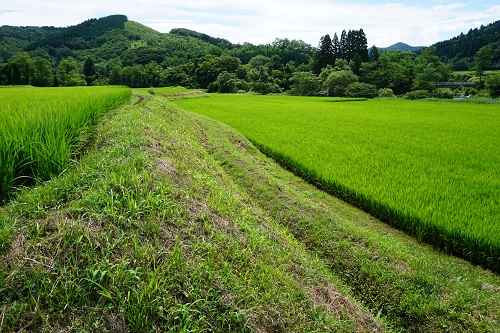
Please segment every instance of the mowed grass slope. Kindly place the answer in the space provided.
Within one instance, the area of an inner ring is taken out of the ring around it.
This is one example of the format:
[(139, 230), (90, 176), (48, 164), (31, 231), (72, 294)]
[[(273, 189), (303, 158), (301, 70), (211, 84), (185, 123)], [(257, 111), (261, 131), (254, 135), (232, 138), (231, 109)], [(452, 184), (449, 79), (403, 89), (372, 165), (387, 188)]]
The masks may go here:
[(235, 128), (264, 150), (305, 178), (330, 192), (367, 210), (380, 218), (408, 231), (420, 239), (498, 271), (500, 267), (500, 140), (500, 110), (498, 105), (479, 105), (451, 102), (376, 100), (361, 102), (334, 102), (328, 98), (312, 98), (279, 96), (213, 95), (209, 98), (175, 101), (179, 106), (224, 122)]
[(94, 149), (60, 177), (32, 189), (25, 189), (6, 206), (0, 209), (0, 331), (168, 332), (385, 332), (384, 324), (352, 299), (348, 290), (315, 255), (310, 253), (289, 232), (256, 206), (209, 154), (203, 142), (203, 130), (164, 98), (145, 96), (108, 115), (97, 131)]

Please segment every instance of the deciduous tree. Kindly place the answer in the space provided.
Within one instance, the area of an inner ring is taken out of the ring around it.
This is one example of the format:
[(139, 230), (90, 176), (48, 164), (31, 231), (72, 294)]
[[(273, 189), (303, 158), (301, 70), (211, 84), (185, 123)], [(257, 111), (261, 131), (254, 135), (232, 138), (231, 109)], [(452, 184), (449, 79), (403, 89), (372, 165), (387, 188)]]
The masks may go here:
[(370, 84), (359, 82), (353, 82), (347, 87), (345, 91), (345, 95), (349, 97), (359, 97), (372, 98), (377, 97), (378, 93), (376, 86)]
[(345, 69), (337, 71), (333, 71), (328, 77), (324, 83), (323, 88), (328, 91), (328, 95), (333, 96), (338, 96), (340, 97), (345, 96), (346, 89), (351, 83), (358, 82), (359, 78), (349, 69)]
[(495, 98), (500, 96), (500, 74), (495, 74), (487, 77), (486, 82), (486, 87), (489, 91), (491, 96)]
[(57, 79), (60, 85), (65, 86), (79, 86), (86, 85), (85, 79), (83, 75), (79, 73), (78, 65), (75, 59), (71, 57), (67, 57), (69, 58), (62, 59), (56, 71)]
[(32, 74), (32, 60), (29, 54), (25, 52), (21, 52), (14, 55), (8, 61), (10, 69), (10, 78), (11, 84), (18, 85), (25, 85), (29, 84), (30, 78)]
[(490, 68), (492, 59), (493, 59), (493, 54), (491, 46), (487, 46), (481, 47), (477, 52), (474, 58), (476, 75), (477, 74), (480, 78), (480, 82), (483, 82), (483, 79), (484, 71)]
[(219, 57), (211, 55), (206, 55), (197, 61), (195, 73), (198, 84), (203, 88), (207, 88), (209, 84), (216, 80), (219, 74), (225, 71), (231, 73), (235, 73), (238, 69), (241, 64), (241, 62), (238, 58), (230, 56), (224, 55)]
[(93, 60), (89, 58), (86, 58), (85, 62), (84, 60), (83, 70), (83, 74), (88, 85), (90, 86), (95, 79), (96, 72)]
[(34, 86), (41, 86), (43, 87), (52, 86), (54, 79), (54, 75), (49, 61), (41, 57), (37, 57), (32, 60), (32, 74), (30, 78), (30, 84)]
[(320, 82), (317, 76), (311, 72), (295, 72), (291, 80), (291, 87), (290, 94), (295, 95), (305, 95), (303, 96), (315, 95), (319, 92)]
[(374, 62), (367, 62), (363, 63), (360, 69), (362, 82), (373, 84), (378, 88), (389, 88), (399, 95), (407, 92), (411, 89), (413, 82), (413, 73), (416, 55), (410, 52), (400, 52), (392, 51), (381, 54), (378, 60)]
[(422, 53), (416, 60), (416, 64), (414, 69), (415, 77), (413, 87), (413, 89), (422, 90), (433, 90), (435, 87), (435, 83), (441, 81), (446, 81), (449, 75), (450, 71), (449, 67), (443, 64), (435, 54), (436, 47), (432, 46), (422, 51)]

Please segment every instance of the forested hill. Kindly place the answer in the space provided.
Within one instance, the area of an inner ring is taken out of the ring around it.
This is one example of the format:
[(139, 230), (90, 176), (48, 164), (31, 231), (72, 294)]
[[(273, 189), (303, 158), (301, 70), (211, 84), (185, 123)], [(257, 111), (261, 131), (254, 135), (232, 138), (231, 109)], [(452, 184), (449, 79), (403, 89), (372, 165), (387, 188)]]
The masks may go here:
[(96, 46), (96, 39), (105, 35), (109, 32), (115, 30), (124, 30), (127, 17), (123, 15), (114, 15), (100, 19), (89, 19), (77, 25), (58, 29), (41, 40), (34, 41), (28, 45), (28, 50), (31, 51), (41, 48), (48, 47), (56, 48), (65, 46), (74, 50), (88, 49)]
[(232, 56), (238, 57), (243, 63), (247, 63), (250, 59), (259, 54), (271, 57), (275, 55), (280, 56), (282, 62), (294, 61), (296, 65), (307, 63), (311, 60), (314, 48), (305, 42), (285, 39), (276, 39), (272, 44), (260, 45), (254, 45), (247, 43), (237, 45), (221, 38), (217, 38), (201, 33), (182, 28), (172, 29), (170, 33), (160, 33), (137, 22), (129, 21), (125, 15), (113, 15), (98, 19), (91, 19), (74, 26), (65, 28), (45, 27), (22, 27), (4, 26), (0, 27), (0, 63), (6, 62), (14, 55), (20, 52), (28, 52), (32, 58), (39, 56), (50, 60), (53, 66), (57, 65), (60, 60), (69, 56), (81, 61), (89, 57), (96, 63), (113, 60), (121, 62), (125, 66), (136, 64), (146, 64), (153, 61), (164, 66), (180, 65), (197, 58), (210, 54), (219, 56), (223, 53), (228, 53)]
[(163, 34), (135, 22), (129, 21), (125, 15), (113, 15), (98, 19), (91, 19), (74, 26), (65, 28), (43, 27), (20, 27), (4, 26), (0, 27), (0, 61), (5, 62), (13, 55), (20, 52), (28, 52), (31, 57), (40, 56), (51, 61), (54, 66), (62, 59), (70, 56), (78, 60), (83, 60), (90, 56), (96, 63), (105, 60), (120, 60), (126, 63), (147, 63), (151, 61), (175, 61), (169, 59), (192, 58), (207, 53), (210, 43), (188, 35), (172, 34)]
[[(88, 84), (125, 84), (133, 87), (166, 84), (181, 85), (189, 87), (198, 86), (205, 88), (223, 71), (233, 72), (241, 64), (247, 64), (257, 56), (266, 57), (254, 60), (256, 66), (267, 66), (269, 70), (280, 70), (289, 74), (293, 71), (303, 69), (307, 70), (313, 58), (315, 48), (301, 40), (276, 39), (270, 44), (254, 45), (249, 43), (233, 44), (227, 40), (182, 28), (172, 29), (170, 33), (160, 33), (137, 22), (129, 21), (125, 15), (113, 15), (97, 19), (91, 19), (74, 26), (65, 28), (45, 27), (20, 27), (4, 26), (0, 27), (0, 84), (69, 85), (82, 84), (81, 77), (73, 74), (71, 80), (64, 83), (60, 82), (60, 75), (51, 75), (55, 78), (46, 80), (46, 76), (60, 68), (60, 62), (64, 63), (64, 71), (71, 72), (71, 67), (78, 66), (75, 70), (86, 77)], [(37, 65), (27, 66), (33, 59), (37, 59)], [(162, 71), (161, 79), (152, 74)], [(40, 72), (40, 80), (32, 78)]]
[[(48, 27), (20, 27), (0, 26), (0, 85), (68, 86), (77, 85), (126, 85), (131, 87), (172, 86), (207, 89), (211, 92), (237, 92), (250, 91), (263, 94), (287, 92), (300, 95), (357, 95), (352, 97), (376, 97), (379, 89), (389, 89), (388, 94), (402, 95), (413, 90), (424, 90), (433, 91), (435, 82), (452, 80), (447, 64), (451, 61), (452, 68), (459, 68), (463, 65), (468, 69), (472, 68), (474, 52), (479, 48), (488, 44), (492, 47), (487, 52), (494, 53), (493, 62), (489, 62), (489, 54), (480, 71), (499, 65), (500, 51), (499, 22), (471, 31), (467, 34), (426, 49), (412, 48), (402, 43), (395, 44), (392, 49), (386, 50), (374, 47), (369, 50), (364, 29), (334, 32), (332, 37), (328, 34), (321, 37), (316, 48), (300, 40), (276, 39), (271, 43), (256, 45), (250, 43), (234, 44), (225, 39), (182, 28), (173, 29), (168, 33), (161, 33), (139, 23), (131, 21), (124, 15), (113, 15), (97, 19), (89, 19), (77, 25), (64, 28)], [(337, 82), (338, 75), (346, 75), (347, 81)], [(477, 81), (484, 85), (481, 71)]]
[(227, 40), (226, 39), (213, 37), (203, 33), (198, 32), (183, 28), (181, 28), (171, 29), (170, 34), (178, 35), (179, 36), (190, 36), (201, 40), (217, 46), (223, 48), (228, 48), (228, 49), (233, 47), (233, 44)]
[(127, 20), (127, 17), (122, 15), (115, 15), (100, 19), (91, 19), (83, 22), (77, 25), (64, 28), (46, 27), (22, 27), (4, 26), (0, 27), (0, 58), (6, 60), (16, 53), (26, 51), (33, 52), (37, 55), (54, 57), (67, 55), (68, 51), (87, 49), (92, 48), (96, 46), (95, 39), (106, 34), (109, 31), (117, 29), (124, 29), (124, 24)]
[(486, 26), (481, 26), (480, 28), (470, 29), (467, 34), (462, 33), (460, 35), (449, 40), (439, 42), (433, 45), (436, 47), (436, 54), (440, 57), (441, 61), (451, 64), (453, 70), (467, 70), (473, 67), (474, 60), (473, 59), (478, 50), (484, 46), (490, 46), (493, 52), (493, 58), (492, 63), (496, 69), (500, 64), (500, 21), (497, 21)]
[[(165, 66), (178, 65), (207, 54), (219, 55), (229, 53), (246, 63), (253, 57), (260, 54), (270, 57), (274, 55), (280, 56), (283, 64), (291, 60), (297, 65), (309, 63), (315, 48), (301, 41), (290, 41), (286, 39), (278, 39), (271, 45), (233, 44), (226, 39), (213, 37), (206, 34), (182, 28), (173, 29), (168, 33), (161, 33), (135, 22), (129, 21), (125, 15), (113, 15), (97, 19), (90, 19), (77, 25), (64, 28), (48, 27), (22, 27), (0, 26), (0, 63), (5, 62), (18, 52), (28, 52), (31, 57), (40, 56), (51, 61), (54, 67), (60, 60), (69, 56), (81, 61), (90, 56), (95, 62), (114, 60), (122, 61), (123, 65), (144, 64), (154, 61)], [(449, 40), (435, 43), (436, 53), (444, 63), (449, 63), (455, 70), (466, 70), (473, 67), (473, 57), (480, 48), (489, 44), (493, 51), (493, 67), (500, 63), (500, 20), (485, 26), (471, 30), (466, 34), (462, 34)], [(417, 52), (424, 47), (412, 47), (403, 43), (398, 43), (379, 51), (392, 51)]]

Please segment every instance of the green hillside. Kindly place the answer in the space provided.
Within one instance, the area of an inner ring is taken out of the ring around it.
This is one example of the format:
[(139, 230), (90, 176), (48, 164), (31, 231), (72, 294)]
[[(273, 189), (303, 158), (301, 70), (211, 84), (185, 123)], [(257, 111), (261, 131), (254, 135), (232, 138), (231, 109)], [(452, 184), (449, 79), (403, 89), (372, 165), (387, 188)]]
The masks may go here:
[[(92, 69), (89, 80), (98, 84), (123, 84), (136, 87), (167, 85), (200, 86), (206, 88), (223, 69), (233, 70), (232, 65), (224, 67), (228, 59), (232, 61), (236, 60), (241, 64), (246, 64), (256, 56), (265, 57), (270, 69), (288, 69), (286, 75), (297, 69), (308, 69), (315, 48), (301, 41), (282, 39), (276, 39), (272, 44), (260, 45), (245, 44), (235, 45), (226, 40), (182, 28), (174, 29), (169, 33), (160, 33), (139, 23), (130, 21), (123, 15), (113, 15), (97, 19), (91, 19), (77, 25), (65, 28), (43, 27), (20, 27), (4, 26), (0, 27), (0, 84), (29, 84), (28, 74), (22, 71), (36, 71), (27, 62), (36, 58), (43, 62), (47, 61), (54, 74), (62, 60), (70, 58), (76, 62), (79, 74), (83, 73), (84, 62), (90, 60)], [(214, 69), (197, 68), (214, 62), (220, 63)], [(161, 77), (152, 77), (151, 73), (161, 72)], [(209, 82), (205, 77), (197, 78), (208, 74)], [(226, 58), (215, 59), (222, 56)]]
[[(1, 44), (0, 51), (3, 60), (7, 60), (11, 56), (20, 51), (26, 51), (32, 56), (40, 56), (50, 59), (52, 63), (57, 63), (63, 58), (70, 56), (82, 61), (87, 57), (92, 57), (95, 62), (114, 60), (119, 60), (131, 63), (146, 63), (153, 59), (160, 63), (167, 58), (174, 56), (178, 58), (188, 58), (193, 54), (200, 56), (205, 54), (205, 50), (210, 44), (189, 36), (178, 36), (174, 34), (162, 34), (137, 22), (129, 21), (125, 15), (113, 15), (98, 19), (91, 19), (77, 25), (64, 28), (36, 27), (16, 27), (4, 26), (0, 28), (0, 36), (10, 42)], [(188, 49), (182, 54), (173, 52), (181, 48)], [(137, 56), (137, 49), (141, 49), (142, 58)]]
[(463, 33), (451, 39), (433, 44), (436, 48), (436, 54), (444, 61), (450, 63), (453, 69), (458, 70), (468, 70), (473, 68), (473, 59), (477, 52), (482, 47), (487, 46), (491, 47), (493, 56), (491, 69), (497, 69), (500, 64), (500, 20), (487, 25), (482, 25), (479, 28), (471, 29), (465, 34)]

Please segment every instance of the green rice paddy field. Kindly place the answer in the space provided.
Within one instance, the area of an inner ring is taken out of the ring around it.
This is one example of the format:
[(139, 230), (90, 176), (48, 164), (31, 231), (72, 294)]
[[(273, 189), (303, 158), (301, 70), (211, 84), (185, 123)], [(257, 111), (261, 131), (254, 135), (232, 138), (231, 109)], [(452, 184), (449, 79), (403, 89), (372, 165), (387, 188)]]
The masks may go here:
[(56, 176), (65, 170), (70, 162), (81, 150), (85, 143), (92, 134), (94, 128), (101, 116), (108, 110), (129, 99), (132, 91), (126, 87), (111, 87), (104, 87), (38, 88), (28, 87), (12, 87), (0, 89), (0, 201), (6, 198), (14, 186), (30, 184)]
[(211, 98), (177, 100), (176, 104), (186, 110), (198, 113), (225, 123), (237, 129), (259, 147), (311, 182), (332, 193), (363, 208), (382, 219), (405, 230), (419, 239), (500, 272), (500, 107), (496, 105), (482, 105), (450, 101), (416, 101), (375, 99), (366, 101), (344, 102), (328, 98), (276, 96), (228, 95), (211, 95)]

